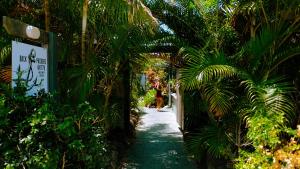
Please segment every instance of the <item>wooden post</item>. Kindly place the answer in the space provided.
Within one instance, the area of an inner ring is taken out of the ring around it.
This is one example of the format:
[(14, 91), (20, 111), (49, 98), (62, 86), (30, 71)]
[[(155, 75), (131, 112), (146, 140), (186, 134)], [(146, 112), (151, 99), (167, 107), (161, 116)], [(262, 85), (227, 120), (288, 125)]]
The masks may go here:
[(48, 35), (44, 30), (40, 29), (39, 28), (40, 35), (37, 39), (33, 39), (27, 36), (26, 32), (26, 28), (30, 26), (35, 28), (37, 28), (33, 26), (22, 22), (18, 20), (13, 19), (5, 16), (2, 17), (3, 22), (3, 26), (7, 32), (8, 34), (19, 37), (43, 44), (48, 43)]
[[(183, 101), (184, 91), (181, 86), (180, 88), (180, 86), (178, 82), (176, 85), (176, 86), (177, 104), (176, 102), (177, 113), (176, 111), (177, 115), (177, 121), (182, 130), (184, 130), (184, 103)], [(176, 71), (176, 76), (177, 82), (180, 78), (180, 74), (178, 68)]]
[(172, 98), (171, 93), (172, 95), (171, 90), (171, 84), (170, 84), (172, 69), (172, 65), (170, 61), (168, 69), (169, 76), (168, 74), (168, 86), (167, 84), (168, 90), (168, 107), (171, 108), (172, 106)]

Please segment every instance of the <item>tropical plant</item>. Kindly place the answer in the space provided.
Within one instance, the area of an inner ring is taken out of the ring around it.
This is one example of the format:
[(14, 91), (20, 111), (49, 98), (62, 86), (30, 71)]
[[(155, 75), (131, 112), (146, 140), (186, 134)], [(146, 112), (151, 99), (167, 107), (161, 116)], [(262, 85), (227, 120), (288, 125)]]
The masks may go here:
[[(116, 154), (107, 150), (110, 144), (106, 137), (111, 129), (123, 127), (122, 121), (129, 123), (129, 115), (125, 112), (130, 109), (130, 95), (131, 67), (140, 65), (144, 58), (139, 54), (146, 50), (146, 46), (143, 42), (147, 41), (147, 36), (151, 36), (157, 29), (157, 22), (148, 9), (141, 1), (79, 1), (75, 0), (67, 1), (60, 0), (56, 1), (23, 1), (15, 0), (7, 2), (0, 2), (1, 15), (6, 15), (38, 27), (57, 33), (59, 48), (59, 66), (58, 75), (60, 86), (58, 91), (62, 94), (45, 102), (35, 98), (20, 96), (21, 100), (30, 100), (25, 105), (21, 104), (28, 114), (21, 119), (15, 121), (13, 125), (25, 127), (14, 131), (22, 133), (18, 136), (10, 130), (4, 134), (11, 132), (13, 139), (17, 140), (21, 137), (29, 135), (33, 139), (23, 143), (20, 150), (9, 145), (7, 150), (12, 153), (5, 156), (1, 154), (1, 167), (7, 166), (12, 167), (47, 168), (72, 168), (76, 167), (87, 168), (112, 168), (109, 163), (116, 160), (106, 154)], [(10, 51), (3, 48), (10, 45), (10, 37), (2, 36), (3, 29), (1, 29), (0, 45), (1, 55), (1, 60), (5, 60), (4, 66), (9, 65), (8, 58)], [(33, 126), (39, 130), (31, 134), (30, 118), (34, 119), (38, 118), (38, 122)], [(9, 111), (14, 109), (14, 100), (5, 96), (5, 106), (11, 106), (6, 104), (9, 99), (13, 105), (3, 114), (7, 115)], [(64, 103), (56, 103), (57, 108), (51, 103), (54, 99)], [(6, 72), (1, 64), (1, 77)], [(49, 112), (54, 114), (48, 122), (48, 118)], [(20, 151), (30, 155), (20, 156)], [(47, 139), (44, 134), (54, 136)], [(20, 109), (14, 117), (22, 113)], [(39, 19), (45, 17), (45, 23)], [(42, 101), (41, 105), (36, 105), (38, 101)], [(14, 141), (15, 145), (19, 145), (18, 141)], [(40, 131), (41, 126), (46, 128)], [(86, 29), (81, 26), (88, 25)], [(73, 83), (67, 83), (70, 79)], [(7, 110), (1, 107), (1, 111)], [(91, 105), (87, 104), (88, 99)], [(5, 141), (6, 145), (10, 141)]]
[[(293, 90), (291, 86), (287, 83), (287, 79), (279, 78), (281, 73), (280, 64), (291, 58), (299, 55), (299, 47), (291, 39), (295, 35), (299, 22), (295, 14), (293, 18), (287, 19), (278, 13), (290, 13), (289, 5), (277, 6), (277, 15), (270, 14), (273, 19), (277, 17), (280, 22), (269, 22), (267, 14), (264, 12), (266, 7), (259, 2), (259, 10), (263, 11), (264, 18), (256, 29), (251, 35), (252, 39), (243, 46), (240, 51), (235, 53), (230, 52), (221, 52), (226, 45), (222, 46), (227, 40), (216, 42), (208, 40), (207, 45), (199, 49), (188, 47), (184, 48), (180, 54), (184, 58), (186, 64), (181, 71), (181, 82), (186, 90), (199, 90), (201, 97), (208, 105), (207, 112), (210, 118), (217, 123), (217, 128), (225, 128), (224, 136), (220, 136), (217, 132), (211, 132), (216, 134), (215, 136), (205, 137), (206, 129), (214, 127), (210, 124), (203, 127), (187, 141), (190, 147), (199, 147), (199, 152), (207, 152), (217, 157), (226, 157), (232, 160), (240, 155), (241, 151), (247, 151), (251, 152), (252, 148), (257, 149), (259, 144), (267, 143), (262, 147), (274, 147), (283, 139), (278, 136), (285, 131), (285, 125), (290, 126), (285, 122), (292, 121), (294, 114), (294, 104), (290, 97)], [(217, 139), (226, 138), (230, 144), (229, 148), (224, 148), (223, 144), (213, 144), (211, 138)], [(221, 31), (217, 32), (211, 26), (207, 26), (208, 30), (214, 33), (210, 38), (215, 39), (215, 34), (222, 35)], [(231, 120), (227, 121), (227, 116), (236, 117)], [(220, 27), (228, 22), (223, 23), (217, 20)], [(230, 155), (224, 154), (225, 150), (230, 150)], [(211, 14), (211, 10), (205, 15)], [(225, 38), (229, 34), (224, 34)], [(231, 53), (234, 55), (226, 56)], [(291, 28), (286, 30), (287, 26)]]
[(139, 106), (145, 107), (149, 107), (153, 104), (155, 103), (155, 99), (156, 91), (155, 89), (152, 89), (148, 91), (145, 96), (141, 99), (140, 100)]
[(18, 86), (13, 90), (5, 90), (4, 95), (0, 94), (0, 133), (1, 137), (0, 142), (0, 151), (3, 152), (0, 156), (0, 164), (1, 168), (72, 168), (76, 167), (83, 168), (98, 168), (96, 167), (110, 168), (115, 157), (110, 156), (110, 146), (104, 131), (104, 125), (101, 120), (97, 120), (98, 114), (95, 109), (90, 104), (86, 102), (74, 107), (70, 105), (57, 102), (54, 96), (48, 95), (41, 93), (34, 97), (26, 97), (22, 86)]
[[(144, 48), (141, 43), (146, 39), (144, 35), (150, 35), (153, 30), (155, 30), (155, 20), (144, 5), (139, 1), (133, 1), (131, 4), (121, 0), (117, 5), (109, 1), (105, 2), (93, 2), (89, 4), (89, 15), (88, 19), (89, 27), (86, 31), (87, 31), (86, 43), (81, 46), (87, 45), (84, 64), (77, 67), (77, 71), (71, 71), (71, 79), (77, 79), (79, 85), (76, 85), (76, 88), (71, 88), (72, 92), (80, 93), (80, 100), (85, 100), (90, 96), (96, 94), (103, 93), (104, 101), (102, 108), (105, 117), (110, 114), (109, 109), (113, 104), (110, 104), (112, 98), (117, 99), (123, 98), (124, 103), (118, 103), (121, 109), (119, 113), (119, 117), (123, 117), (120, 113), (129, 111), (130, 101), (130, 68), (134, 63), (136, 67), (138, 63), (142, 58), (138, 53)], [(113, 93), (120, 87), (119, 84), (123, 84), (124, 91), (115, 96)], [(118, 11), (112, 15), (111, 10)], [(144, 24), (141, 23), (143, 19)]]
[[(290, 140), (286, 140), (283, 142), (277, 142), (276, 144), (276, 148), (266, 147), (262, 145), (256, 146), (254, 152), (241, 151), (241, 153), (240, 157), (236, 159), (236, 161), (235, 168), (239, 168), (244, 169), (248, 168), (252, 169), (257, 168), (286, 168), (297, 168), (300, 166), (299, 159), (299, 154), (300, 148), (297, 142), (299, 138), (299, 128), (296, 130), (290, 130), (285, 132), (288, 132), (292, 136)], [(275, 139), (280, 140), (279, 136), (277, 135), (272, 137), (275, 141)], [(269, 141), (271, 141), (272, 140), (268, 139), (260, 143), (264, 144)], [(268, 143), (272, 144), (271, 142)]]

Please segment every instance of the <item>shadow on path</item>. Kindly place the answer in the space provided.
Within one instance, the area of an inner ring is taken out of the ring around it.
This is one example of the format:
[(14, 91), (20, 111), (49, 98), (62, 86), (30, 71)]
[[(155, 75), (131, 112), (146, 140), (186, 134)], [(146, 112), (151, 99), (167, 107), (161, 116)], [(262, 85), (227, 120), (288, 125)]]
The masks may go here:
[(175, 114), (168, 109), (163, 109), (165, 110), (161, 112), (157, 112), (154, 108), (144, 108), (145, 113), (141, 118), (141, 125), (137, 129), (136, 141), (129, 151), (126, 166), (125, 164), (124, 169), (192, 169), (196, 168), (193, 162), (188, 159), (183, 146), (182, 135), (178, 128), (176, 120)]

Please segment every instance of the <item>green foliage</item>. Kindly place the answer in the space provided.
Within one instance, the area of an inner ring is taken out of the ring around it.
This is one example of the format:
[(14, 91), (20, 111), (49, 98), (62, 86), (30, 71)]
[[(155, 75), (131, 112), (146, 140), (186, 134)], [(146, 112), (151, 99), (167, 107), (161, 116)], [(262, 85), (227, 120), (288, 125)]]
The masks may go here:
[(242, 162), (235, 165), (235, 168), (242, 169), (257, 169), (255, 168), (269, 169), (273, 161), (273, 160), (272, 156), (262, 153), (257, 152), (249, 153), (242, 151), (241, 153), (241, 157), (245, 157), (249, 158), (249, 161), (245, 162), (246, 161), (242, 160), (244, 158), (237, 159)]
[(295, 136), (295, 131), (291, 130), (286, 127), (288, 123), (288, 119), (292, 119), (294, 112), (294, 107), (287, 93), (292, 88), (286, 83), (281, 83), (277, 79), (273, 80), (269, 80), (259, 84), (256, 84), (256, 94), (250, 93), (253, 107), (251, 108), (252, 114), (247, 119), (247, 124), (248, 128), (247, 137), (252, 143), (253, 148), (254, 146), (254, 151), (250, 151), (246, 149), (242, 150), (240, 155), (235, 166), (237, 168), (272, 168), (276, 162), (275, 157), (275, 153), (278, 149), (286, 144), (281, 136), (285, 133), (290, 135)]
[(89, 103), (85, 102), (75, 107), (67, 104), (62, 104), (56, 101), (56, 96), (47, 95), (42, 93), (35, 97), (28, 97), (24, 96), (24, 92), (20, 93), (15, 93), (21, 90), (15, 89), (10, 94), (0, 95), (0, 151), (3, 152), (0, 156), (0, 167), (3, 168), (59, 168), (63, 167), (68, 168), (109, 168), (111, 160), (109, 144), (104, 131), (104, 124), (97, 121), (98, 115), (95, 109)]
[[(193, 4), (188, 6), (195, 10), (194, 14), (203, 18), (202, 30), (209, 33), (207, 40), (199, 42), (195, 45), (186, 45), (178, 54), (184, 58), (184, 64), (181, 70), (181, 77), (180, 81), (185, 90), (198, 91), (203, 104), (207, 102), (207, 117), (215, 123), (203, 125), (204, 121), (198, 121), (198, 130), (186, 141), (191, 146), (190, 150), (194, 155), (201, 154), (206, 156), (225, 157), (233, 161), (239, 158), (236, 168), (272, 168), (274, 153), (279, 147), (285, 146), (285, 141), (291, 137), (287, 129), (295, 119), (295, 101), (291, 98), (295, 89), (291, 85), (291, 79), (295, 83), (297, 76), (288, 74), (288, 70), (293, 69), (294, 74), (300, 69), (288, 67), (292, 63), (288, 60), (299, 55), (299, 38), (296, 31), (299, 27), (299, 7), (292, 1), (256, 1), (199, 1), (195, 0)], [(222, 142), (228, 143), (228, 148), (217, 142), (220, 131), (224, 131)], [(178, 36), (182, 36), (181, 32), (174, 29)], [(225, 150), (229, 150), (227, 154), (216, 150)], [(204, 114), (198, 110), (193, 113)], [(187, 8), (185, 4), (183, 9)]]
[[(197, 134), (186, 142), (191, 145), (190, 151), (195, 154), (206, 152), (215, 157), (225, 157), (233, 160), (237, 157), (244, 157), (245, 159), (239, 162), (244, 162), (255, 157), (259, 159), (263, 154), (257, 152), (259, 148), (263, 149), (267, 147), (272, 151), (282, 143), (281, 134), (286, 133), (286, 126), (289, 120), (293, 119), (294, 115), (294, 106), (290, 98), (290, 94), (293, 89), (289, 83), (283, 78), (263, 79), (259, 78), (252, 78), (254, 75), (239, 67), (231, 64), (224, 56), (216, 54), (212, 55), (194, 49), (187, 52), (187, 66), (182, 69), (182, 77), (181, 81), (185, 86), (186, 89), (196, 89), (200, 90), (202, 99), (208, 103), (208, 107), (207, 112), (217, 125), (210, 124), (200, 129)], [(270, 158), (266, 156), (263, 160), (257, 163), (256, 167), (261, 166), (263, 167)], [(250, 142), (256, 151), (252, 154), (246, 145)], [(230, 121), (226, 116), (237, 117)], [(218, 140), (222, 140), (225, 145), (218, 142)], [(222, 136), (220, 131), (224, 131)], [(206, 130), (208, 129), (216, 129), (214, 130)], [(243, 138), (246, 134), (246, 139)], [(231, 113), (236, 112), (236, 114)]]
[(283, 168), (285, 167), (290, 168), (294, 167), (296, 168), (300, 167), (299, 158), (300, 147), (296, 140), (298, 140), (300, 135), (299, 134), (299, 128), (298, 130), (298, 134), (296, 134), (296, 130), (289, 129), (285, 129), (285, 132), (288, 132), (292, 137), (289, 142), (282, 142), (276, 141), (276, 147), (262, 146), (266, 143), (272, 145), (276, 139), (279, 140), (280, 136), (278, 135), (274, 136), (274, 135), (267, 139), (267, 141), (260, 141), (261, 145), (255, 146), (255, 150), (250, 152), (246, 150), (241, 151), (240, 156), (236, 159), (235, 168), (242, 169), (253, 169), (260, 168), (264, 169), (277, 168)]
[[(185, 0), (167, 1), (155, 0), (145, 1), (161, 24), (167, 25), (167, 29), (161, 29), (157, 36), (152, 36), (157, 30), (158, 21), (141, 1), (108, 0), (98, 1), (90, 1), (89, 6), (86, 46), (87, 61), (83, 64), (79, 56), (81, 29), (81, 7), (84, 1), (72, 0), (49, 1), (51, 23), (50, 30), (59, 34), (60, 64), (60, 85), (61, 92), (66, 94), (58, 98), (41, 94), (36, 97), (25, 97), (26, 87), (21, 81), (17, 81), (19, 87), (13, 91), (2, 91), (6, 95), (0, 95), (0, 152), (0, 167), (4, 168), (90, 168), (107, 167), (110, 158), (105, 133), (109, 128), (117, 127), (122, 113), (122, 94), (127, 92), (120, 89), (120, 83), (127, 91), (132, 73), (125, 71), (143, 65), (144, 58), (140, 53), (148, 52), (154, 45), (156, 50), (174, 54), (178, 53), (175, 66), (183, 66), (181, 82), (184, 89), (197, 91), (203, 101), (195, 112), (207, 113), (207, 118), (194, 122), (200, 124), (199, 131), (192, 138), (191, 150), (204, 154), (207, 152), (216, 157), (225, 157), (231, 159), (238, 157), (237, 168), (270, 168), (273, 156), (278, 148), (285, 147), (289, 150), (298, 150), (295, 145), (287, 145), (283, 142), (293, 135), (285, 128), (294, 120), (294, 107), (299, 93), (295, 94), (285, 82), (290, 81), (297, 87), (297, 77), (289, 72), (299, 72), (298, 60), (299, 52), (299, 2), (294, 0), (271, 1), (235, 0)], [(44, 9), (42, 1), (30, 0), (0, 1), (0, 13), (39, 27), (44, 28)], [(4, 29), (0, 29), (0, 54), (1, 76), (6, 73), (2, 65), (8, 65), (11, 51), (9, 46), (11, 37), (7, 36)], [(154, 90), (145, 95), (144, 105), (151, 104), (154, 100)], [(58, 99), (64, 99), (68, 103), (59, 103)], [(290, 95), (296, 95), (296, 101), (290, 98)], [(281, 76), (288, 77), (285, 79), (272, 78)], [(64, 72), (71, 67), (70, 73)], [(184, 50), (177, 52), (182, 46)], [(86, 102), (88, 99), (92, 105)]]
[(187, 66), (181, 69), (181, 72), (182, 76), (181, 81), (185, 88), (189, 90), (194, 89), (198, 89), (203, 84), (207, 83), (211, 81), (220, 79), (221, 78), (230, 78), (237, 75), (237, 73), (239, 73), (235, 67), (230, 64), (227, 60), (228, 60), (223, 53), (219, 53), (213, 54), (209, 53), (204, 50), (198, 50), (194, 48), (189, 48), (185, 49), (182, 49), (182, 53), (186, 58), (187, 62)]
[(212, 120), (208, 125), (204, 126), (201, 130), (196, 133), (192, 134), (187, 138), (186, 143), (189, 152), (191, 152), (199, 158), (201, 159), (201, 155), (202, 157), (206, 151), (214, 157), (218, 158), (223, 157), (230, 158), (232, 154), (230, 144), (226, 130), (223, 126), (219, 126), (217, 125), (221, 125), (216, 122)]
[(147, 91), (146, 95), (141, 99), (140, 100), (139, 106), (143, 106), (142, 107), (146, 106), (150, 106), (150, 105), (155, 103), (155, 99), (156, 91), (155, 89), (150, 89), (152, 90)]
[(11, 53), (11, 47), (9, 46), (5, 46), (1, 49), (0, 47), (0, 65), (2, 65), (7, 59), (10, 55)]

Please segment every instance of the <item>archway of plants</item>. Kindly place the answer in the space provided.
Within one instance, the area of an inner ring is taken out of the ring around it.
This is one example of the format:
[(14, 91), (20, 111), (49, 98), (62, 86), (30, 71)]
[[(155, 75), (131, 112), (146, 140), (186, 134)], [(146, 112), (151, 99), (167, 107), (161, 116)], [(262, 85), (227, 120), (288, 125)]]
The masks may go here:
[(20, 86), (13, 90), (10, 86), (10, 69), (11, 41), (14, 37), (7, 35), (2, 27), (0, 31), (0, 146), (0, 168), (115, 168), (121, 151), (128, 142), (127, 136), (134, 130), (130, 122), (130, 112), (139, 100), (131, 92), (135, 92), (135, 76), (142, 72), (149, 54), (169, 57), (174, 71), (178, 71), (181, 77), (177, 82), (184, 93), (186, 141), (188, 149), (197, 161), (207, 167), (264, 168), (278, 168), (289, 165), (299, 169), (299, 139), (300, 135), (299, 122), (299, 77), (300, 31), (299, 2), (294, 0), (204, 0), (155, 0), (143, 1), (105, 0), (101, 1), (91, 0), (45, 0), (41, 1), (29, 0), (0, 1), (0, 16), (8, 16), (58, 34), (58, 78), (59, 86), (56, 93), (41, 93), (35, 97), (25, 97), (26, 88)]

